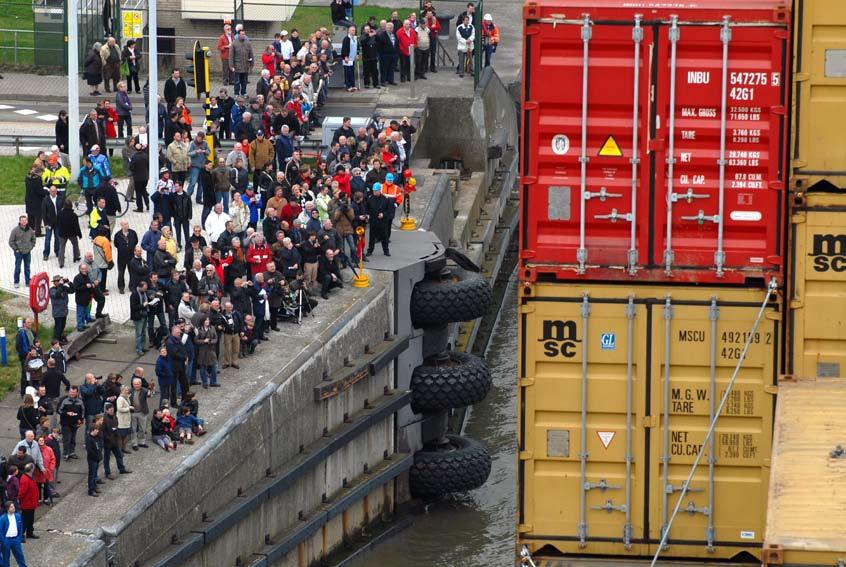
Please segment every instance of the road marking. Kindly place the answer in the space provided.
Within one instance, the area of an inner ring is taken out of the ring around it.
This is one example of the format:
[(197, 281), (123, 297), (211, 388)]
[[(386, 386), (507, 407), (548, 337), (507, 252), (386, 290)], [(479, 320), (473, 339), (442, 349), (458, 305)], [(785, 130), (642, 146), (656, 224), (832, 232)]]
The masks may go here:
[(58, 120), (58, 116), (50, 114), (45, 114), (37, 117), (39, 120), (48, 121), (54, 121)]
[(23, 146), (19, 148), (22, 151), (32, 151), (41, 150), (44, 148), (38, 147), (31, 147)]
[(18, 114), (24, 115), (26, 116), (39, 113), (37, 111), (29, 109), (21, 109), (19, 110), (15, 110), (14, 112)]
[(0, 104), (0, 110), (14, 109), (14, 106)]

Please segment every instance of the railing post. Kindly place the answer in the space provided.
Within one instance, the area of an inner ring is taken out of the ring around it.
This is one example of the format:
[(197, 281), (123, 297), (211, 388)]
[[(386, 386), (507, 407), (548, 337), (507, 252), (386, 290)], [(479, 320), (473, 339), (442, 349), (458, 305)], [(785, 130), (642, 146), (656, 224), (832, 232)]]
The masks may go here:
[(16, 29), (14, 32), (14, 51), (13, 49), (14, 57), (14, 64), (17, 65), (18, 63), (18, 32)]

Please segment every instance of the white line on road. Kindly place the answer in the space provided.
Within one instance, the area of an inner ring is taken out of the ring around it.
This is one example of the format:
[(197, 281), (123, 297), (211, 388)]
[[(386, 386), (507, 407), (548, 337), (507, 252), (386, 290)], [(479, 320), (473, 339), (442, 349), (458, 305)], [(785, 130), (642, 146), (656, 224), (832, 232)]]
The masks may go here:
[(14, 109), (14, 106), (0, 104), (0, 110)]
[(48, 121), (54, 121), (58, 120), (58, 116), (56, 115), (49, 114), (45, 114), (37, 117), (39, 120)]
[(21, 115), (28, 115), (37, 114), (38, 112), (34, 110), (28, 109), (22, 109), (20, 110), (15, 110), (14, 112)]

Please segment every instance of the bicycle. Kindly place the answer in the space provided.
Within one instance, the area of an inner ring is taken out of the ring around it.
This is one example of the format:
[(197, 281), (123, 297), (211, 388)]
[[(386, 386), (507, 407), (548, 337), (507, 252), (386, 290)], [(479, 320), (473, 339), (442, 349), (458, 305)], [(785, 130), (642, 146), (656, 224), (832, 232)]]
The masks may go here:
[[(74, 188), (74, 190), (68, 190), (66, 197), (73, 205), (73, 209), (77, 217), (82, 217), (88, 214), (88, 201), (84, 192)], [(123, 216), (128, 212), (130, 204), (124, 192), (117, 190), (117, 181), (109, 181), (113, 188), (115, 188), (119, 206), (115, 213), (115, 217), (119, 218)]]

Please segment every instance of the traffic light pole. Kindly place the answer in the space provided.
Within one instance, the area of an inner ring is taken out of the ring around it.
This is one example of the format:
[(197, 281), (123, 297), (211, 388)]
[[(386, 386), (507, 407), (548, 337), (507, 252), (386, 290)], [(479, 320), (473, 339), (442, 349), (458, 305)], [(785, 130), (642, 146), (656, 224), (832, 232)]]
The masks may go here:
[(193, 65), (193, 75), (197, 98), (205, 100), (204, 108), (205, 112), (205, 124), (206, 134), (205, 139), (210, 151), (208, 159), (214, 163), (215, 159), (214, 142), (214, 136), (212, 130), (212, 124), (210, 116), (210, 99), (211, 83), (208, 63), (209, 57), (209, 48), (201, 46), (199, 41), (195, 41), (194, 45), (192, 61)]

